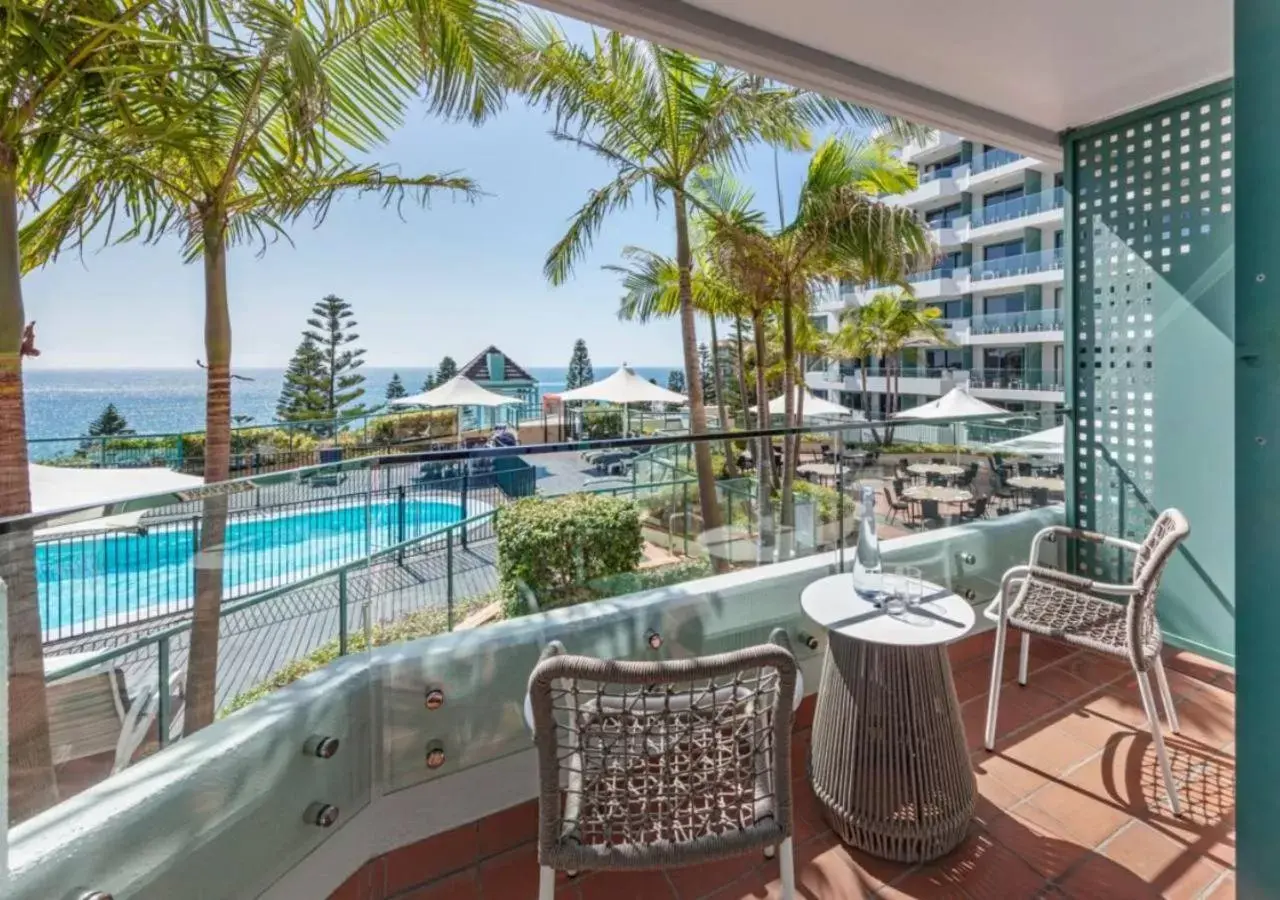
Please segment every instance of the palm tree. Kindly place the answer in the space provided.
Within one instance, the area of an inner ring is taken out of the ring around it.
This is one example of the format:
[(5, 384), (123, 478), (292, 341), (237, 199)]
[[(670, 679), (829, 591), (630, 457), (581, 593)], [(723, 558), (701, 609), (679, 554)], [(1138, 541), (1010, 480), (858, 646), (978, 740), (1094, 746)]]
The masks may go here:
[[(228, 479), (230, 462), (231, 326), (228, 307), (227, 254), (231, 246), (254, 243), (262, 249), (308, 213), (319, 223), (340, 193), (375, 193), (386, 205), (444, 190), (472, 198), (477, 190), (471, 180), (453, 175), (402, 176), (388, 167), (350, 161), (348, 154), (377, 146), (400, 123), (415, 92), (423, 87), (433, 112), (479, 121), (501, 106), (507, 86), (514, 82), (512, 49), (519, 41), (512, 7), (504, 0), (424, 0), (392, 5), (378, 0), (349, 0), (335, 8), (249, 0), (232, 6), (200, 5), (201, 14), (181, 22), (179, 52), (190, 56), (191, 65), (171, 78), (155, 79), (152, 90), (191, 107), (185, 115), (124, 119), (101, 136), (104, 144), (133, 147), (135, 153), (113, 155), (73, 184), (29, 226), (29, 264), (44, 262), (66, 244), (77, 245), (101, 224), (109, 241), (138, 238), (152, 242), (172, 233), (182, 237), (187, 260), (202, 260), (205, 278), (206, 426), (204, 477), (208, 484)], [(184, 729), (189, 734), (213, 721), (227, 500), (224, 494), (203, 502)], [(118, 238), (109, 232), (117, 217), (131, 224)]]
[[(845, 317), (849, 328), (855, 332), (870, 355), (884, 358), (885, 364), (887, 395), (886, 420), (899, 410), (901, 367), (901, 351), (910, 346), (947, 346), (945, 329), (939, 323), (940, 311), (932, 307), (921, 307), (915, 297), (906, 291), (876, 293), (865, 305), (849, 312)], [(892, 442), (892, 426), (887, 424), (884, 439), (885, 445)], [(865, 398), (865, 374), (864, 370), (863, 381)]]
[[(785, 86), (677, 51), (615, 34), (594, 34), (590, 46), (576, 46), (554, 27), (543, 27), (532, 60), (527, 88), (531, 98), (555, 113), (554, 137), (593, 152), (618, 170), (615, 179), (593, 192), (575, 214), (563, 238), (549, 251), (544, 270), (551, 283), (561, 284), (584, 257), (609, 214), (627, 207), (641, 190), (659, 206), (670, 202), (674, 217), (682, 342), (691, 413), (690, 430), (695, 436), (707, 432), (699, 380), (692, 285), (693, 255), (689, 221), (689, 181), (702, 166), (730, 167), (740, 163), (744, 147), (761, 140), (788, 147), (806, 146), (808, 127), (833, 119), (880, 125), (889, 121), (881, 114)], [(697, 442), (695, 455), (704, 528), (712, 529), (720, 523), (709, 445)]]
[[(876, 348), (871, 331), (861, 315), (861, 307), (855, 307), (847, 310), (842, 314), (839, 329), (829, 338), (830, 354), (837, 359), (851, 359), (859, 361), (860, 389), (860, 407), (868, 422), (872, 422), (868, 402), (868, 391), (867, 370), (871, 359), (875, 356)], [(873, 440), (878, 443), (880, 439), (877, 429), (873, 425), (870, 430)]]
[[(903, 282), (907, 274), (934, 257), (934, 247), (926, 227), (912, 211), (883, 204), (877, 197), (909, 190), (915, 183), (915, 172), (892, 155), (892, 146), (886, 140), (856, 141), (832, 137), (823, 142), (812, 155), (793, 215), (776, 229), (717, 227), (717, 240), (735, 245), (743, 266), (755, 270), (778, 305), (778, 316), (781, 326), (785, 420), (790, 427), (800, 427), (796, 406), (796, 314), (807, 315), (815, 291), (837, 280)], [(784, 529), (792, 524), (792, 496), (799, 445), (799, 433), (784, 440), (784, 465), (781, 498)]]
[[(678, 316), (680, 311), (680, 297), (678, 264), (674, 260), (643, 248), (628, 246), (623, 249), (624, 265), (610, 265), (603, 268), (621, 274), (624, 292), (619, 304), (618, 316), (620, 320), (644, 323), (654, 318), (670, 318)], [(741, 299), (710, 265), (695, 245), (695, 267), (690, 280), (694, 308), (709, 320), (711, 339), (710, 357), (721, 429), (725, 428), (728, 417), (716, 327), (716, 317), (734, 315), (740, 307)], [(726, 475), (737, 478), (736, 462), (731, 441), (725, 440), (724, 445)]]
[[(20, 203), (37, 203), (46, 191), (72, 177), (88, 151), (78, 136), (95, 131), (115, 114), (115, 105), (122, 97), (140, 97), (134, 80), (154, 75), (156, 63), (142, 37), (171, 4), (142, 0), (130, 4), (113, 0), (64, 0), (60, 2), (5, 3), (0, 14), (0, 516), (22, 515), (31, 511), (22, 365), (24, 355), (35, 354), (33, 329), (26, 324), (21, 283)], [(10, 812), (18, 822), (56, 802), (44, 683), (42, 637), (31, 532), (21, 531), (7, 535), (0, 546), (0, 574), (7, 588), (9, 648), (8, 684)]]

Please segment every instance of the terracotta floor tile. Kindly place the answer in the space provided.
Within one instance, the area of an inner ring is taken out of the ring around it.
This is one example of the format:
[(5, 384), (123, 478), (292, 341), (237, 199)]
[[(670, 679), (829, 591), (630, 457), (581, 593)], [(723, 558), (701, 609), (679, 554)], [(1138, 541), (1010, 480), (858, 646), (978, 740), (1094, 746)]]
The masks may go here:
[[(1032, 686), (1024, 687), (1012, 684), (1002, 687), (996, 724), (997, 746), (1006, 738), (1019, 732), (1041, 719), (1062, 708), (1062, 701)], [(962, 719), (965, 727), (968, 747), (971, 751), (982, 747), (987, 713), (987, 698), (977, 698), (962, 705)]]
[(1061, 666), (1055, 665), (1032, 673), (1029, 679), (1029, 684), (1064, 701), (1073, 701), (1092, 693), (1101, 687), (1084, 680)]
[(1143, 880), (1151, 884), (1162, 896), (1175, 900), (1189, 900), (1198, 896), (1221, 874), (1222, 868), (1207, 860), (1195, 847), (1181, 843), (1140, 821), (1134, 821), (1105, 844), (1101, 851), (1105, 857), (1123, 866)]
[(1130, 820), (1127, 811), (1114, 805), (1107, 799), (1068, 783), (1051, 782), (1025, 800), (1015, 810), (1019, 815), (1045, 826), (1089, 850), (1109, 837)]
[(1059, 665), (1066, 671), (1091, 684), (1102, 686), (1112, 683), (1133, 671), (1128, 663), (1115, 658), (1087, 651), (1064, 659)]
[(974, 900), (999, 900), (1019, 898), (1034, 898), (1045, 885), (1045, 878), (984, 830), (976, 827), (963, 844), (945, 857), (908, 873), (880, 892), (882, 897), (903, 897), (936, 898), (962, 897)]
[(474, 822), (395, 850), (385, 855), (387, 894), (393, 896), (397, 892), (431, 881), (474, 864), (477, 858), (479, 842), (477, 826)]
[(481, 857), (487, 857), (510, 849), (518, 845), (536, 840), (538, 825), (538, 802), (534, 800), (507, 809), (486, 817), (479, 822), (479, 853)]
[(762, 851), (752, 851), (737, 856), (695, 866), (673, 867), (667, 869), (668, 879), (679, 897), (685, 900), (694, 900), (708, 896), (724, 886), (733, 884), (763, 867), (766, 861)]
[(1204, 895), (1204, 900), (1235, 900), (1236, 896), (1236, 879), (1234, 875), (1227, 875), (1220, 880), (1209, 892)]
[(530, 844), (493, 856), (479, 864), (479, 879), (485, 897), (511, 897), (536, 895), (539, 876), (536, 845)]
[(1024, 817), (1022, 805), (1013, 811), (996, 819), (989, 827), (989, 832), (995, 840), (1036, 871), (1047, 878), (1055, 878), (1084, 856), (1087, 850), (1063, 835), (1057, 823), (1048, 824), (1043, 821), (1033, 821)]
[(1155, 900), (1161, 896), (1159, 890), (1123, 866), (1103, 856), (1091, 852), (1058, 881), (1058, 888), (1067, 896), (1076, 900), (1122, 900)]
[(1222, 748), (1235, 740), (1234, 720), (1235, 716), (1234, 701), (1235, 695), (1218, 688), (1207, 686), (1204, 690), (1195, 696), (1177, 704), (1182, 736), (1202, 743), (1211, 748)]
[(796, 844), (801, 844), (828, 829), (823, 816), (823, 810), (806, 778), (794, 778), (792, 785), (793, 807), (793, 829)]
[[(582, 900), (674, 900), (677, 896), (663, 870), (632, 872), (599, 872), (580, 876), (577, 885)], [(514, 899), (534, 894), (511, 894), (506, 896)], [(484, 900), (491, 900), (487, 894)]]
[(1097, 753), (1095, 748), (1073, 736), (1059, 720), (1039, 729), (1029, 731), (1015, 738), (1000, 753), (1011, 760), (1022, 764), (1025, 768), (1043, 773), (1048, 778), (1059, 775), (1078, 766)]
[(1189, 651), (1166, 648), (1165, 653), (1165, 662), (1166, 668), (1189, 674), (1203, 681), (1212, 681), (1215, 677), (1225, 674), (1233, 674), (1233, 669), (1228, 665), (1200, 656)]
[(815, 898), (839, 898), (843, 900), (861, 900), (872, 897), (885, 882), (884, 875), (888, 872), (894, 879), (902, 873), (902, 867), (872, 860), (845, 846), (832, 836), (830, 841), (819, 840), (813, 841), (797, 850), (795, 863), (798, 893), (806, 893)]
[(396, 896), (394, 900), (474, 900), (482, 895), (477, 867), (474, 867)]
[(956, 687), (958, 699), (962, 704), (974, 698), (984, 696), (988, 691), (990, 680), (990, 667), (988, 662), (979, 661), (966, 665), (953, 673), (953, 679)]

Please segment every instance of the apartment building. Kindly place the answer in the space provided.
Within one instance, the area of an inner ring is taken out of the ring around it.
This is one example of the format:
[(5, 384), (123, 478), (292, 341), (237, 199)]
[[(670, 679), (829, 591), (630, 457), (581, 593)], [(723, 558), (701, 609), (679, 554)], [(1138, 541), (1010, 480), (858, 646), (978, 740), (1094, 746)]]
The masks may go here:
[[(959, 385), (966, 385), (975, 396), (1015, 411), (1037, 411), (1064, 401), (1063, 292), (1063, 195), (1061, 170), (1049, 164), (940, 131), (928, 141), (903, 147), (903, 158), (920, 172), (917, 188), (890, 201), (917, 210), (929, 225), (941, 253), (933, 269), (910, 276), (911, 286), (922, 304), (938, 308), (949, 346), (908, 348), (902, 352), (901, 389), (903, 409), (934, 398)], [(807, 374), (809, 388), (847, 406), (860, 408), (861, 375), (856, 360), (828, 360), (815, 363)], [(815, 310), (815, 325), (834, 332), (841, 312), (868, 302), (878, 287), (842, 286), (837, 301)], [(884, 411), (887, 390), (884, 360), (876, 360), (868, 370), (869, 407), (875, 415)]]

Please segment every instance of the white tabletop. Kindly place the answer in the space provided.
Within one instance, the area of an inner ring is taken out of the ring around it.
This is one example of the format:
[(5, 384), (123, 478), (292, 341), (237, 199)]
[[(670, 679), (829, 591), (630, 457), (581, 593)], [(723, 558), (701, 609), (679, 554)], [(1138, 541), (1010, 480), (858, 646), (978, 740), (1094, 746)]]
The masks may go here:
[[(927, 582), (923, 584), (924, 602), (900, 612), (891, 613), (858, 596), (854, 591), (852, 573), (845, 573), (825, 577), (810, 584), (802, 591), (801, 602), (803, 610), (810, 619), (831, 631), (855, 640), (892, 646), (925, 646), (949, 643), (966, 635), (975, 623), (975, 612), (967, 601), (946, 589)], [(901, 587), (903, 581), (891, 572), (883, 575), (886, 591)]]
[(970, 501), (973, 497), (972, 493), (965, 489), (933, 485), (916, 485), (903, 488), (902, 497), (913, 500), (934, 500), (945, 503), (957, 503)]
[(918, 463), (907, 466), (907, 470), (912, 473), (920, 475), (935, 474), (946, 476), (957, 476), (962, 474), (967, 470), (963, 467), (958, 465), (946, 464)]
[(1027, 476), (1008, 478), (1008, 483), (1013, 487), (1025, 489), (1042, 488), (1050, 491), (1059, 492), (1065, 492), (1065, 480), (1062, 478)]

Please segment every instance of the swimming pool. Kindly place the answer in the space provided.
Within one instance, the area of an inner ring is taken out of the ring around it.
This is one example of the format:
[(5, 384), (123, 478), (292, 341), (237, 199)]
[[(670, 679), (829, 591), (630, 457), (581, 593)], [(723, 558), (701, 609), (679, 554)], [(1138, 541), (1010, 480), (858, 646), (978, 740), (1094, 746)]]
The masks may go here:
[[(284, 585), (358, 559), (372, 552), (431, 532), (464, 519), (461, 504), (405, 497), (373, 501), (357, 496), (328, 498), (282, 512), (234, 511), (227, 525), (224, 560), (224, 598), (232, 598)], [(47, 635), (84, 622), (106, 627), (188, 607), (193, 596), (199, 519), (157, 524), (143, 534), (110, 534), (37, 543), (36, 559), (43, 629)]]

